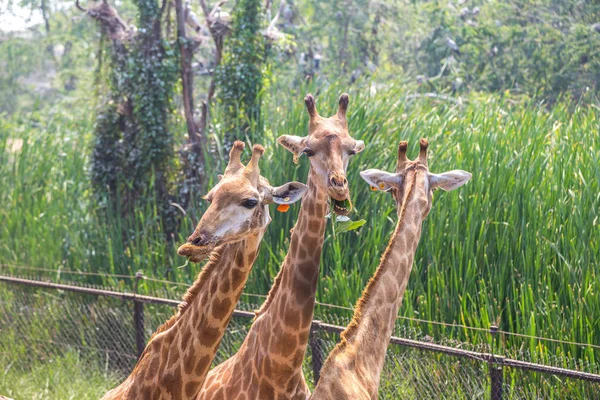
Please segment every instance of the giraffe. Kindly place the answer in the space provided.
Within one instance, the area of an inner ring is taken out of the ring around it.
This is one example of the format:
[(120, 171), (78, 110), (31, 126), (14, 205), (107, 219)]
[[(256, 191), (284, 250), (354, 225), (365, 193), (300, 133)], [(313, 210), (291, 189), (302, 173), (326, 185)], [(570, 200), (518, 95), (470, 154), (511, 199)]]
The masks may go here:
[(350, 157), (364, 149), (364, 142), (353, 140), (348, 133), (346, 114), (349, 99), (347, 94), (340, 95), (338, 113), (329, 118), (322, 118), (316, 110), (314, 97), (309, 94), (304, 98), (310, 119), (308, 137), (302, 137), (284, 135), (278, 138), (278, 142), (293, 153), (295, 162), (300, 155), (305, 154), (310, 160), (308, 183), (309, 191), (302, 201), (298, 219), (292, 234), (289, 250), (267, 298), (259, 310), (247, 336), (236, 354), (210, 372), (197, 399), (306, 399), (310, 393), (302, 372), (302, 365), (312, 321), (318, 276), (329, 201), (337, 215), (347, 215), (351, 210), (346, 170)]
[(260, 174), (258, 162), (264, 151), (261, 145), (254, 145), (250, 162), (245, 166), (241, 163), (240, 156), (244, 148), (244, 142), (236, 141), (230, 152), (230, 159), (224, 174), (218, 183), (204, 198), (211, 203), (193, 233), (178, 250), (179, 254), (188, 257), (190, 261), (200, 263), (210, 254), (209, 261), (186, 294), (177, 314), (159, 328), (149, 342), (132, 373), (121, 385), (107, 393), (102, 399), (170, 399), (174, 400), (194, 398), (202, 386), (255, 260), (262, 237), (271, 220), (268, 208), (269, 203), (290, 204), (300, 199), (307, 192), (306, 184), (291, 182), (279, 187), (272, 187)]
[(374, 275), (370, 280), (357, 303), (352, 321), (341, 335), (341, 340), (328, 356), (321, 371), (320, 378), (311, 398), (316, 400), (329, 399), (377, 399), (380, 376), (397, 315), (410, 274), (414, 256), (420, 238), (422, 223), (431, 209), (433, 189), (440, 188), (447, 191), (460, 187), (471, 178), (471, 174), (464, 171), (456, 170), (440, 174), (429, 173), (427, 162), (427, 140), (421, 138), (419, 158), (413, 161), (406, 158), (407, 141), (399, 143), (396, 173), (390, 173), (373, 169), (361, 172), (361, 176), (370, 184), (373, 190), (390, 191), (396, 203), (398, 218), (398, 222)]

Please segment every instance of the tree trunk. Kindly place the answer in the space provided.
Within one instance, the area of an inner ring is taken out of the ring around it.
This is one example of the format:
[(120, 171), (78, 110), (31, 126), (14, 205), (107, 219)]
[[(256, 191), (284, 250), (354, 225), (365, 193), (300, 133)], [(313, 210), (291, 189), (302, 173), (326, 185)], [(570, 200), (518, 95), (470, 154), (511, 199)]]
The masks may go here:
[(193, 80), (193, 75), (191, 66), (192, 56), (192, 52), (188, 43), (188, 39), (186, 35), (186, 27), (185, 23), (186, 19), (185, 10), (183, 9), (182, 0), (175, 0), (175, 5), (177, 24), (177, 35), (180, 53), (181, 72), (184, 113), (190, 142), (195, 143), (201, 142), (201, 138), (202, 134), (199, 130), (194, 118)]
[(180, 55), (180, 70), (182, 81), (182, 92), (184, 111), (184, 115), (186, 120), (188, 135), (188, 143), (184, 146), (180, 152), (180, 156), (184, 169), (184, 182), (180, 190), (181, 201), (184, 208), (187, 208), (191, 202), (193, 193), (200, 194), (204, 171), (204, 157), (205, 141), (204, 139), (205, 123), (199, 126), (194, 117), (194, 113), (193, 72), (191, 67), (193, 52), (187, 37), (186, 30), (186, 17), (184, 8), (181, 0), (175, 0), (175, 4), (177, 27), (177, 33)]

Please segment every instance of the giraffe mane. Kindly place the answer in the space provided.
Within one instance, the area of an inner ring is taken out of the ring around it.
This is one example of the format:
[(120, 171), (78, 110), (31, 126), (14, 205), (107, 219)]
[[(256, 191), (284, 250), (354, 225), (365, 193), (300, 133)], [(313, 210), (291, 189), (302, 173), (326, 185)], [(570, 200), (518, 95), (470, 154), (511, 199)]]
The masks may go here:
[(178, 312), (174, 315), (166, 322), (159, 327), (149, 340), (149, 344), (155, 336), (171, 328), (189, 308), (191, 304), (205, 286), (217, 264), (223, 254), (223, 246), (214, 250), (209, 256), (209, 261), (202, 270), (193, 284), (184, 295), (182, 301), (178, 306)]
[[(284, 269), (282, 265), (279, 271), (275, 278), (273, 285), (269, 291), (266, 299), (263, 303), (259, 309), (254, 311), (255, 315), (255, 319), (266, 312), (273, 300), (278, 290), (281, 285), (282, 277)], [(288, 261), (288, 256), (285, 257), (283, 265)]]
[(402, 205), (394, 233), (383, 254), (380, 259), (380, 267), (378, 267), (373, 277), (371, 277), (363, 292), (361, 297), (357, 302), (352, 320), (345, 330), (340, 334), (341, 340), (336, 346), (336, 350), (341, 351), (347, 346), (348, 340), (355, 335), (363, 315), (363, 310), (370, 298), (370, 293), (372, 288), (380, 279), (383, 273), (384, 268), (381, 267), (387, 258), (397, 239), (397, 232), (404, 222), (404, 218), (406, 213), (406, 209), (409, 199), (413, 192), (416, 184), (416, 178), (413, 182), (405, 196), (405, 200)]

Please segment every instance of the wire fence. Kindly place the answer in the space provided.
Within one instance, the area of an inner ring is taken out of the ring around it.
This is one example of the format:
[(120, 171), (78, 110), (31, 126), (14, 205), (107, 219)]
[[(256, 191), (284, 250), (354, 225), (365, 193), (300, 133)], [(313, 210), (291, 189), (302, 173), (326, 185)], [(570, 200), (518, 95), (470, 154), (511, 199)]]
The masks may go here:
[[(0, 393), (11, 395), (10, 389), (29, 381), (42, 385), (50, 379), (66, 379), (66, 385), (75, 385), (82, 371), (81, 379), (90, 389), (90, 398), (99, 397), (129, 374), (148, 339), (155, 329), (172, 316), (178, 300), (88, 286), (62, 284), (0, 275), (0, 368)], [(499, 355), (496, 351), (495, 340), (501, 340), (501, 331), (493, 327), (485, 332), (491, 340), (476, 344), (441, 339), (437, 341), (409, 327), (398, 326), (389, 346), (380, 386), (379, 399), (417, 398), (422, 399), (459, 399), (463, 398), (500, 399), (600, 399), (600, 378), (596, 364), (591, 361), (584, 362), (566, 357), (543, 357), (544, 363), (534, 362), (537, 355), (522, 351)], [(315, 387), (322, 364), (339, 339), (348, 319), (321, 305), (322, 310), (316, 314), (320, 319), (313, 322), (309, 344), (303, 367), (307, 382)], [(262, 299), (251, 296), (239, 304), (220, 347), (214, 365), (223, 361), (235, 353), (246, 336), (254, 315), (250, 310), (258, 308)], [(64, 398), (85, 398), (79, 395), (64, 394)], [(139, 283), (144, 277), (138, 276), (135, 280)]]

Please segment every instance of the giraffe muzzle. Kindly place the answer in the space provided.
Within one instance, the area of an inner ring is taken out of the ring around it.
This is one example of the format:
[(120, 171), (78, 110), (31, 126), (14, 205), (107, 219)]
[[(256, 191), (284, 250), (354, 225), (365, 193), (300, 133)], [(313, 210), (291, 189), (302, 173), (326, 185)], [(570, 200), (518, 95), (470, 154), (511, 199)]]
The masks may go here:
[(216, 243), (210, 243), (200, 246), (188, 242), (180, 246), (177, 251), (179, 255), (187, 257), (190, 262), (199, 263), (206, 259), (216, 246)]
[(328, 192), (332, 206), (333, 211), (335, 214), (344, 216), (349, 214), (352, 209), (352, 201), (351, 203), (347, 179), (345, 175), (338, 173), (333, 173), (329, 176), (328, 183)]

